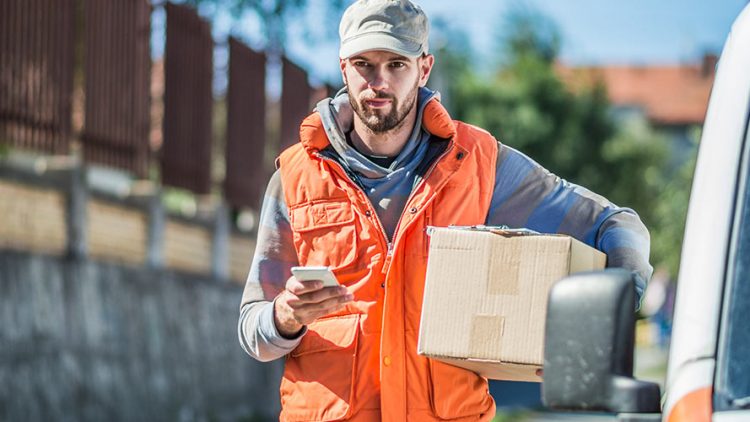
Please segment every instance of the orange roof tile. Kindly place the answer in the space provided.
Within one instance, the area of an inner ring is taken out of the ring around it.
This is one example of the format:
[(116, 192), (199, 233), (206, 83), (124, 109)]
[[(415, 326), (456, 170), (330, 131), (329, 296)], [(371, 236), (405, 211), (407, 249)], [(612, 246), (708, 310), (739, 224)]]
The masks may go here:
[(615, 105), (624, 106), (637, 106), (642, 108), (650, 120), (662, 124), (702, 124), (705, 116), (710, 92), (714, 77), (715, 56), (707, 56), (703, 64), (664, 66), (614, 66), (592, 67), (569, 67), (558, 63), (557, 69), (566, 84), (574, 90), (600, 82), (605, 84), (610, 101)]

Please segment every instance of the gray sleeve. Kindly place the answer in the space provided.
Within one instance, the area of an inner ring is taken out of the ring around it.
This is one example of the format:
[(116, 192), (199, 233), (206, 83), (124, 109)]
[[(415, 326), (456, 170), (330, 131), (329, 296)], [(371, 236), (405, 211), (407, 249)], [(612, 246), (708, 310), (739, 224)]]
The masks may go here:
[(274, 301), (259, 301), (244, 305), (241, 310), (238, 330), (241, 346), (252, 357), (262, 362), (268, 362), (282, 357), (294, 350), (306, 332), (306, 327), (295, 339), (287, 339), (280, 334), (275, 326), (273, 313)]
[(635, 275), (635, 290), (639, 302), (653, 270), (649, 262), (650, 240), (648, 230), (633, 210), (616, 206), (606, 199), (582, 187), (566, 181), (554, 175), (520, 152), (502, 144), (498, 153), (495, 187), (486, 224), (491, 225), (505, 225), (518, 228), (523, 227), (545, 233), (556, 233), (567, 234), (607, 254), (607, 266), (628, 269)]
[(288, 339), (280, 335), (274, 323), (273, 300), (284, 288), (286, 281), (291, 275), (291, 267), (296, 266), (298, 261), (293, 242), (293, 237), (283, 193), (280, 175), (278, 171), (271, 177), (264, 199), (260, 217), (256, 247), (243, 294), (238, 325), (238, 333), (240, 344), (249, 355), (260, 361), (270, 361), (284, 356), (296, 347), (305, 333), (305, 328), (295, 339)]

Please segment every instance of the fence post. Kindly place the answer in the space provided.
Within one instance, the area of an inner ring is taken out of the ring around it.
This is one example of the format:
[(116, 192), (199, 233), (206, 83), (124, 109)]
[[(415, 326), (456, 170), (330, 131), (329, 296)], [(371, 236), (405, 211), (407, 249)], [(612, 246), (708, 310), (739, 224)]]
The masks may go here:
[(162, 201), (162, 192), (160, 188), (155, 188), (149, 197), (148, 206), (148, 227), (147, 244), (146, 261), (148, 266), (155, 269), (164, 267), (164, 248), (165, 216), (165, 210)]
[(67, 237), (67, 254), (70, 258), (77, 259), (81, 259), (86, 257), (88, 252), (87, 233), (87, 213), (88, 191), (86, 184), (86, 171), (84, 166), (79, 160), (66, 171), (66, 215)]
[(229, 280), (229, 254), (230, 232), (230, 224), (229, 209), (222, 200), (216, 207), (214, 218), (212, 250), (212, 274), (214, 278), (224, 281)]

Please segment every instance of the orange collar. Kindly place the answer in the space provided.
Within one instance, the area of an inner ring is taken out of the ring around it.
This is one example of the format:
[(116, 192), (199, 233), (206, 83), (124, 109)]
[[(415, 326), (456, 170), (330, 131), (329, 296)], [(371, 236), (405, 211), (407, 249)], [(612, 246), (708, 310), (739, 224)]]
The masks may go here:
[[(456, 128), (454, 123), (450, 116), (440, 102), (436, 98), (432, 98), (425, 107), (423, 111), (422, 125), (427, 132), (440, 138), (446, 139), (453, 138), (456, 133)], [(330, 143), (328, 138), (319, 113), (315, 112), (308, 116), (302, 123), (300, 127), (300, 139), (304, 147), (308, 152), (319, 151), (327, 147)]]

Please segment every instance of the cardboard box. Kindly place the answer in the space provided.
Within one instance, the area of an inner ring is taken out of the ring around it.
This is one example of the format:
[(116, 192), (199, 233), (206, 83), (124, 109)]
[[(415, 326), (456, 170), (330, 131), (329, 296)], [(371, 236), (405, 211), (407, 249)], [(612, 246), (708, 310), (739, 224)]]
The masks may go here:
[(418, 354), (471, 370), (491, 379), (540, 382), (541, 378), (534, 373), (543, 366), (544, 323), (549, 289), (555, 282), (571, 273), (603, 269), (606, 263), (606, 255), (568, 236), (562, 235), (534, 234), (528, 231), (510, 231), (480, 226), (472, 228), (430, 228), (431, 236), (418, 346)]

